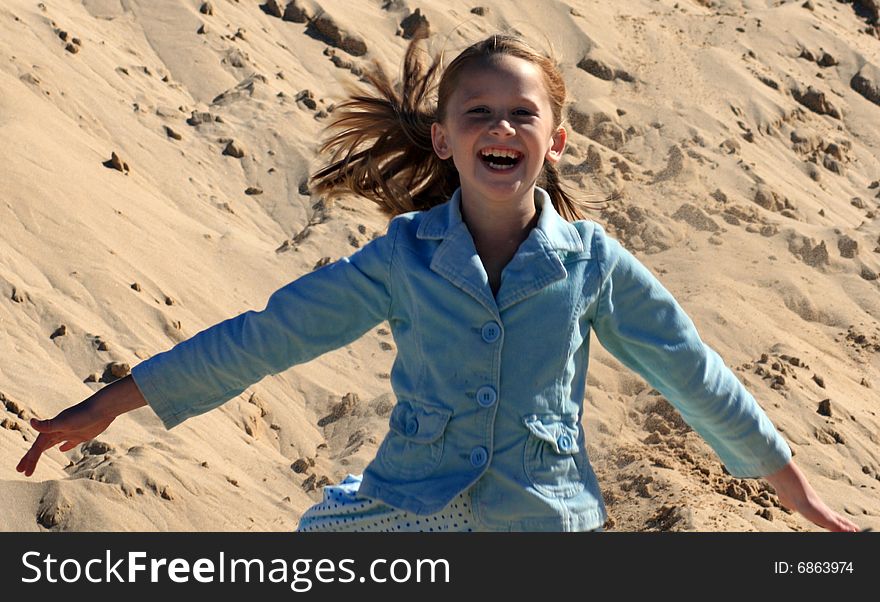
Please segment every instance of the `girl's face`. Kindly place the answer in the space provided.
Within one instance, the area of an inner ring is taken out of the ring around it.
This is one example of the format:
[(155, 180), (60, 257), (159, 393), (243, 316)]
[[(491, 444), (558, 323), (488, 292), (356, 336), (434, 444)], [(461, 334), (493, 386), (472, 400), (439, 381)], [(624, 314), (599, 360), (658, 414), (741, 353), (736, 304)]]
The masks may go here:
[(508, 55), (497, 55), (489, 62), (476, 63), (466, 68), (459, 77), (458, 85), (449, 98), (444, 120), (433, 124), (432, 135), (434, 150), (441, 159), (452, 158), (460, 176), (463, 198), (470, 202), (513, 202), (532, 203), (535, 184), (545, 161), (558, 162), (565, 145), (566, 135), (564, 128), (555, 126), (550, 100), (540, 68), (526, 60)]

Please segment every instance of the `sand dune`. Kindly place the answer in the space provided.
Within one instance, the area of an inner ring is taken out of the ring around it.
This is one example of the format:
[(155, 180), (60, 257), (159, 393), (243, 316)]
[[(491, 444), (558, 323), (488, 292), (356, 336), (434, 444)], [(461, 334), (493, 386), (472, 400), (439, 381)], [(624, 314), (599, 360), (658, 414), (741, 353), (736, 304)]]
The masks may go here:
[[(346, 255), (385, 230), (386, 220), (366, 202), (352, 197), (329, 205), (309, 195), (305, 185), (327, 116), (374, 59), (396, 70), (410, 36), (429, 33), (428, 48), (452, 54), (493, 31), (518, 32), (559, 56), (570, 91), (569, 145), (562, 167), (568, 185), (593, 199), (619, 190), (623, 197), (592, 215), (657, 274), (690, 313), (703, 337), (742, 379), (786, 437), (811, 482), (829, 504), (865, 527), (879, 528), (880, 294), (880, 49), (876, 2), (701, 0), (415, 2), (411, 0), (194, 1), (94, 0), (75, 2), (8, 0), (0, 10), (0, 181), (0, 494), (6, 502), (1, 530), (291, 530), (325, 484), (364, 469), (384, 434), (392, 403), (388, 375), (396, 348), (385, 324), (352, 345), (258, 383), (222, 408), (167, 432), (149, 408), (119, 418), (101, 438), (68, 453), (51, 451), (30, 480), (13, 470), (34, 437), (27, 417), (48, 417), (124, 374), (132, 365), (224, 318), (264, 305), (271, 291), (318, 266)], [(817, 531), (818, 527), (784, 511), (765, 483), (729, 477), (711, 450), (645, 382), (595, 345), (584, 416), (589, 452), (603, 487), (613, 530)]]

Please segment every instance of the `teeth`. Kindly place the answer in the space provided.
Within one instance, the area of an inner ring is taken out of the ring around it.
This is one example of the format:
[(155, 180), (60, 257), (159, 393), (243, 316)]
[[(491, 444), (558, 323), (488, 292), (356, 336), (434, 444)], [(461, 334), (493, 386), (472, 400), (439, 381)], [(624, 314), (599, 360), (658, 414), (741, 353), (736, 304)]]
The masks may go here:
[(493, 169), (500, 170), (510, 169), (513, 166), (507, 165), (502, 165), (490, 162), (489, 161), (488, 166)]
[(481, 155), (486, 156), (504, 157), (511, 158), (517, 158), (521, 156), (519, 152), (514, 150), (498, 149), (486, 149), (481, 151)]

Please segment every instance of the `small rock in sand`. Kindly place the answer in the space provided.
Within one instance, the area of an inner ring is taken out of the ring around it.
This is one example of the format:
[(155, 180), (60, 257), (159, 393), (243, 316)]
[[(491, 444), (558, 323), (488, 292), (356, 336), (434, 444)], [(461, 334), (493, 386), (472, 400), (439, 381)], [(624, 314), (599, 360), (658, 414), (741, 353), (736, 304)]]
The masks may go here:
[(308, 89), (304, 89), (297, 93), (295, 97), (295, 102), (300, 103), (306, 108), (310, 110), (314, 110), (317, 108), (317, 104), (314, 99), (314, 95), (312, 91)]
[(117, 154), (116, 152), (111, 152), (111, 158), (103, 163), (104, 166), (110, 168), (114, 169), (128, 175), (130, 169), (128, 163), (123, 161)]
[(209, 2), (204, 2), (200, 7), (199, 11), (203, 14), (211, 16), (214, 14), (213, 9), (214, 11), (212, 4)]
[(167, 137), (177, 140), (181, 140), (182, 138), (181, 134), (178, 133), (170, 127), (169, 126), (165, 126), (165, 130)]
[(306, 458), (300, 458), (291, 465), (291, 469), (296, 473), (304, 473), (309, 469), (310, 465)]
[(823, 92), (810, 86), (805, 90), (795, 88), (791, 90), (792, 95), (796, 101), (812, 111), (820, 115), (826, 115), (838, 119), (842, 118), (840, 111), (831, 103)]
[(322, 427), (337, 421), (343, 417), (349, 415), (355, 408), (359, 401), (358, 395), (350, 392), (343, 397), (341, 402), (334, 405), (331, 409), (329, 415), (319, 420), (317, 424)]
[(123, 378), (127, 376), (131, 373), (131, 369), (128, 363), (117, 362), (113, 362), (107, 365), (111, 375), (117, 378)]
[(83, 444), (80, 449), (84, 455), (103, 455), (115, 452), (114, 446), (108, 443), (94, 439)]
[(356, 34), (344, 30), (337, 23), (328, 13), (324, 12), (318, 14), (310, 21), (307, 29), (315, 36), (334, 46), (343, 50), (354, 56), (361, 56), (365, 55), (367, 51), (367, 46), (363, 38)]
[(839, 61), (837, 59), (827, 52), (823, 52), (823, 54), (816, 60), (817, 64), (823, 67), (828, 67), (838, 65)]
[(825, 387), (824, 378), (821, 376), (815, 374), (812, 376), (812, 380), (820, 387), (824, 389)]
[(720, 228), (716, 222), (701, 209), (695, 205), (688, 203), (684, 203), (679, 208), (672, 216), (676, 220), (686, 222), (698, 230), (713, 232), (718, 232)]
[(20, 419), (27, 420), (29, 416), (28, 412), (15, 401), (9, 398), (0, 391), (0, 402), (2, 402), (6, 410), (14, 414)]
[(830, 399), (825, 399), (820, 402), (817, 409), (817, 413), (824, 416), (831, 417), (832, 415)]
[(314, 264), (313, 270), (318, 269), (331, 263), (331, 259), (329, 256), (325, 256), (318, 260), (315, 265)]
[(404, 39), (423, 39), (430, 37), (430, 25), (427, 19), (421, 12), (421, 8), (416, 8), (414, 12), (401, 21), (400, 25), (402, 30)]
[(307, 23), (314, 15), (313, 11), (300, 0), (291, 0), (287, 5), (282, 16), (282, 20), (297, 23)]
[(399, 12), (407, 10), (407, 8), (405, 0), (384, 0), (382, 7), (382, 9), (388, 11)]
[(850, 87), (865, 98), (876, 105), (880, 105), (880, 68), (870, 63), (862, 67), (856, 75), (850, 80)]
[(58, 337), (63, 336), (67, 334), (67, 329), (66, 325), (62, 324), (50, 335), (50, 339), (54, 339)]
[(737, 140), (732, 138), (728, 138), (723, 141), (720, 145), (728, 154), (733, 154), (739, 152), (741, 149), (741, 145)]
[(756, 204), (768, 210), (774, 211), (778, 211), (785, 207), (785, 201), (771, 188), (765, 184), (758, 184), (756, 188), (755, 194), (753, 199)]
[[(130, 375), (131, 371), (129, 364), (121, 362), (111, 362), (106, 365), (103, 374), (99, 376), (98, 382), (102, 382), (108, 384)], [(92, 375), (85, 380), (85, 382), (97, 382), (90, 380)]]
[(263, 190), (261, 189), (262, 188), (250, 186), (252, 187), (248, 187), (245, 191), (245, 194), (251, 196), (259, 195), (263, 194)]
[(848, 141), (843, 141), (841, 142), (832, 142), (827, 144), (824, 149), (827, 154), (839, 161), (846, 161), (846, 153), (851, 147), (851, 143)]
[(214, 117), (211, 113), (208, 112), (192, 111), (191, 115), (186, 121), (186, 123), (192, 126), (196, 126), (205, 123), (212, 123), (220, 119)]
[(586, 57), (577, 62), (577, 67), (598, 78), (607, 81), (612, 81), (614, 78), (614, 69), (606, 64), (591, 57)]
[(8, 430), (13, 430), (22, 431), (21, 425), (15, 421), (7, 418), (3, 418), (0, 422), (0, 428)]
[(857, 241), (846, 235), (843, 235), (838, 241), (838, 248), (842, 257), (847, 258), (854, 258), (858, 253), (858, 245)]
[(284, 12), (281, 8), (276, 0), (267, 0), (260, 8), (267, 14), (278, 18), (282, 18)]
[(811, 240), (806, 238), (801, 241), (801, 247), (797, 248), (795, 243), (790, 244), (790, 248), (795, 255), (800, 256), (804, 263), (813, 267), (818, 267), (824, 265), (828, 265), (829, 261), (829, 256), (825, 241), (822, 241), (814, 246)]
[(234, 140), (230, 140), (224, 149), (222, 154), (236, 158), (243, 158), (245, 154), (245, 151), (242, 145)]

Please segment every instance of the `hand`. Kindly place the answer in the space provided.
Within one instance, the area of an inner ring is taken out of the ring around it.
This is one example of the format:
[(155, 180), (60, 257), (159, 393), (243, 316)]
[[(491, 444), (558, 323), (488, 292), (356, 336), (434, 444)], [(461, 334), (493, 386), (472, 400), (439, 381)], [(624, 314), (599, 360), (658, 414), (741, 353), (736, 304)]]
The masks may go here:
[(127, 376), (99, 391), (85, 400), (64, 410), (54, 418), (44, 420), (32, 419), (29, 424), (39, 432), (36, 440), (17, 465), (16, 470), (28, 477), (32, 475), (42, 454), (57, 444), (61, 443), (60, 451), (68, 451), (81, 443), (92, 439), (105, 430), (119, 414), (147, 404), (131, 377)]
[(779, 471), (764, 477), (775, 489), (780, 501), (784, 507), (796, 511), (812, 522), (830, 531), (841, 532), (853, 532), (860, 531), (859, 527), (853, 522), (829, 508), (812, 488), (799, 468), (792, 461)]

